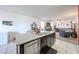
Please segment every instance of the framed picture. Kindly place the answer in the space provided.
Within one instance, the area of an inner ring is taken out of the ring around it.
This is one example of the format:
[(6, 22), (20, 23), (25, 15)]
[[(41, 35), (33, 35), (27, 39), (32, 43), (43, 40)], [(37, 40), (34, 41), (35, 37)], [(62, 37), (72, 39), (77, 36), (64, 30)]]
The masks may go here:
[(12, 26), (13, 25), (12, 21), (2, 21), (2, 24), (5, 25)]

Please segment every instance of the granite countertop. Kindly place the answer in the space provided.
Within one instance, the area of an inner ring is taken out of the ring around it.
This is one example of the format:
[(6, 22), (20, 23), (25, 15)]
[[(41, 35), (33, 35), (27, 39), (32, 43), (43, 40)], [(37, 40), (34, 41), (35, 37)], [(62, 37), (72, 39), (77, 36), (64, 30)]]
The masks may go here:
[(30, 32), (23, 34), (25, 33), (21, 34), (18, 34), (16, 37), (16, 44), (19, 45), (24, 44), (37, 39), (40, 39), (41, 37), (49, 35), (55, 32), (56, 31), (46, 31), (38, 34), (32, 33), (34, 32)]

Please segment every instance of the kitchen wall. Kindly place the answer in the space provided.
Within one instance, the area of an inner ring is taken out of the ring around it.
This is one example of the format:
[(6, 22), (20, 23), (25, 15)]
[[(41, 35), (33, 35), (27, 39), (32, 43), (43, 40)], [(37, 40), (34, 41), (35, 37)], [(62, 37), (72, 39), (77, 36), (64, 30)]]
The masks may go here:
[[(35, 18), (30, 17), (19, 14), (5, 11), (0, 10), (0, 45), (5, 44), (6, 44), (8, 40), (7, 37), (8, 37), (7, 34), (9, 32), (15, 32), (26, 33), (26, 32), (31, 30), (30, 23), (31, 25), (33, 21), (37, 23), (38, 27), (40, 27), (40, 20), (39, 20)], [(12, 21), (13, 23), (13, 25), (12, 26), (4, 25), (3, 26), (2, 21)]]

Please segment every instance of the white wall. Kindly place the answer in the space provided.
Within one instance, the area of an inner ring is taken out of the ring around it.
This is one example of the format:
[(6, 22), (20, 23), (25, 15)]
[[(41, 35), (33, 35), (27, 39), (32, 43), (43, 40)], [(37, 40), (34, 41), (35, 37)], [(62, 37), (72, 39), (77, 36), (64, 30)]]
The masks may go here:
[[(57, 28), (71, 28), (71, 21), (75, 23), (76, 23), (76, 16), (67, 16), (69, 17), (62, 18), (61, 21), (57, 22), (56, 21)], [(68, 25), (67, 26), (67, 24), (68, 24)]]
[[(31, 30), (30, 25), (30, 23), (31, 25), (34, 20), (39, 26), (41, 24), (39, 22), (40, 20), (30, 17), (25, 16), (20, 14), (13, 13), (5, 11), (1, 11), (0, 9), (0, 45), (8, 43), (7, 42), (7, 33), (10, 32), (17, 32), (26, 33), (26, 32)], [(11, 26), (3, 25), (2, 22), (3, 20), (8, 21), (6, 20), (10, 21), (13, 21), (13, 26)]]
[[(57, 18), (53, 18), (51, 21), (43, 20), (42, 23), (42, 27), (44, 30), (44, 26), (46, 22), (50, 22), (52, 26), (52, 29), (54, 29), (54, 26), (53, 25), (55, 24), (57, 28), (71, 28), (71, 21), (77, 23), (77, 15), (70, 15), (72, 16), (67, 16), (62, 18), (58, 18), (62, 20), (61, 21), (57, 21)], [(68, 25), (67, 26), (67, 24), (68, 24)]]

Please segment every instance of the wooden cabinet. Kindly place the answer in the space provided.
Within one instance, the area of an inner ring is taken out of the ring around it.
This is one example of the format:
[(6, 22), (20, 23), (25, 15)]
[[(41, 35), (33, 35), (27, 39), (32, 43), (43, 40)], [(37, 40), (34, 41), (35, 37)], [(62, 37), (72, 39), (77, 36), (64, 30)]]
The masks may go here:
[(50, 43), (51, 39), (50, 41), (51, 38), (49, 34), (47, 37), (47, 46), (51, 47), (50, 46), (51, 41)]
[(55, 33), (48, 35), (47, 38), (47, 45), (50, 47), (54, 44), (56, 39), (55, 38)]
[(51, 46), (55, 43), (56, 39), (54, 38), (56, 38), (55, 33), (54, 33), (50, 35), (50, 46)]
[[(49, 35), (47, 35), (40, 37), (35, 40), (28, 43), (28, 42), (17, 46), (18, 49), (17, 50), (19, 50), (17, 51), (18, 53), (20, 53), (20, 54), (40, 54), (40, 53), (45, 53), (48, 50), (49, 47), (51, 48), (52, 45), (55, 43), (55, 33), (49, 34)], [(19, 52), (18, 51), (19, 51)]]
[(40, 48), (42, 48), (47, 45), (47, 39), (46, 41), (47, 37), (45, 36), (41, 38), (40, 43)]
[(24, 47), (24, 54), (33, 54), (34, 53), (33, 50), (33, 45), (30, 46), (26, 44)]

